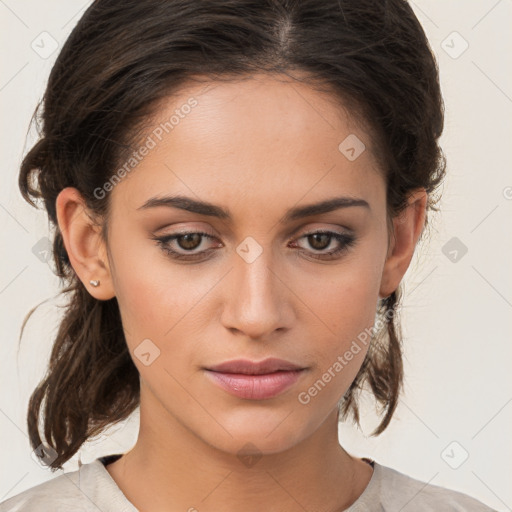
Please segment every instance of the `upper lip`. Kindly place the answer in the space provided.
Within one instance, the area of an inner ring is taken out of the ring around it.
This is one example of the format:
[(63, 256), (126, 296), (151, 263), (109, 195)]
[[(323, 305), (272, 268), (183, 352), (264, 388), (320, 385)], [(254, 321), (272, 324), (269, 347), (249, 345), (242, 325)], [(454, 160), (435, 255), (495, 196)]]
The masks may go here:
[(258, 375), (272, 373), (278, 371), (285, 371), (302, 370), (304, 368), (286, 360), (275, 358), (269, 358), (258, 362), (242, 359), (238, 359), (224, 362), (220, 364), (206, 368), (208, 370), (226, 373), (235, 373), (253, 375)]

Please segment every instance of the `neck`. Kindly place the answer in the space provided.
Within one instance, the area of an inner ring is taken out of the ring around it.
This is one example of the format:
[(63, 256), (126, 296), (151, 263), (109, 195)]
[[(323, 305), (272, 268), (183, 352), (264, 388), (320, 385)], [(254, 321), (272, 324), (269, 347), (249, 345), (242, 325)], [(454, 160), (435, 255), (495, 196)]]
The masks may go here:
[(155, 418), (155, 404), (145, 407), (151, 399), (141, 396), (139, 437), (132, 450), (106, 468), (128, 499), (140, 512), (177, 510), (206, 512), (213, 511), (233, 512), (242, 510), (248, 512), (265, 511), (294, 512), (309, 510), (340, 511), (349, 507), (361, 494), (371, 478), (372, 468), (361, 460), (351, 457), (338, 443), (337, 410), (333, 411), (313, 434), (287, 450), (276, 453), (244, 455), (220, 450), (198, 437), (168, 413)]

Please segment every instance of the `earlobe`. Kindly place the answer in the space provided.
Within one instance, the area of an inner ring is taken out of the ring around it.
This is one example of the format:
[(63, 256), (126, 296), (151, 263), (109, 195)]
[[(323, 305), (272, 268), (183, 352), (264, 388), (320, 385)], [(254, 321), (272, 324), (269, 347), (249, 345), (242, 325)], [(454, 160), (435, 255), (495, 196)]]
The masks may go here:
[(428, 195), (425, 189), (421, 188), (414, 191), (409, 195), (408, 205), (404, 211), (393, 219), (393, 231), (389, 248), (382, 275), (379, 297), (387, 297), (397, 289), (411, 262), (417, 242), (424, 228)]
[[(108, 300), (115, 296), (111, 275), (100, 227), (92, 218), (80, 193), (76, 188), (67, 187), (60, 192), (56, 200), (56, 209), (59, 228), (63, 238), (63, 242), (71, 264), (77, 275), (93, 297), (99, 300)], [(100, 283), (95, 286), (91, 281)]]

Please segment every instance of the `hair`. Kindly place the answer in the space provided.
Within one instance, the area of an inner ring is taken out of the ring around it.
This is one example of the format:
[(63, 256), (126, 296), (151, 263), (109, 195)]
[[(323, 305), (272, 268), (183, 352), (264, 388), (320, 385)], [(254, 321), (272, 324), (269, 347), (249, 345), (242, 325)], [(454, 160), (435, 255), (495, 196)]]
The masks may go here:
[[(34, 450), (42, 445), (39, 422), (48, 448), (55, 454), (47, 465), (55, 471), (75, 454), (86, 440), (129, 416), (140, 404), (140, 380), (126, 344), (117, 299), (97, 300), (88, 291), (71, 266), (56, 217), (56, 198), (64, 187), (75, 187), (82, 195), (89, 210), (98, 221), (107, 243), (110, 194), (99, 197), (93, 192), (108, 180), (128, 155), (163, 101), (201, 75), (208, 81), (245, 79), (256, 73), (272, 74), (302, 72), (304, 83), (327, 86), (330, 94), (369, 130), (386, 184), (387, 224), (406, 207), (410, 192), (422, 186), (428, 193), (427, 210), (438, 210), (434, 193), (444, 178), (446, 161), (438, 142), (443, 130), (444, 112), (436, 60), (420, 23), (406, 0), (183, 0), (96, 0), (90, 5), (66, 41), (52, 68), (44, 95), (34, 111), (39, 138), (20, 163), (19, 186), (24, 199), (34, 207), (41, 198), (52, 225), (54, 273), (67, 285), (61, 291), (68, 300), (54, 341), (46, 373), (30, 397), (27, 420), (30, 442)], [(378, 304), (377, 314), (384, 319), (382, 329), (375, 333), (360, 370), (339, 404), (338, 417), (344, 420), (350, 415), (360, 427), (358, 396), (364, 388), (374, 395), (382, 420), (372, 435), (379, 435), (387, 427), (396, 408), (403, 381), (402, 345), (397, 308), (401, 299), (401, 286)], [(26, 323), (35, 308), (27, 314), (21, 330), (20, 340)]]

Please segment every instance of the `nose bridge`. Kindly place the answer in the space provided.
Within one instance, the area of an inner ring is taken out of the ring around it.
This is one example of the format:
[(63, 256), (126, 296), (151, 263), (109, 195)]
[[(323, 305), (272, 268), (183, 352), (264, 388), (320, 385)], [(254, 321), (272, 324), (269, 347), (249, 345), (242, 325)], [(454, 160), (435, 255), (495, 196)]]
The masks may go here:
[(230, 327), (234, 327), (252, 336), (257, 337), (283, 326), (284, 319), (282, 315), (285, 304), (282, 281), (277, 277), (276, 266), (271, 247), (264, 247), (255, 240), (248, 237), (236, 249), (237, 253), (232, 274), (235, 292), (231, 298), (230, 309), (232, 313), (230, 317)]
[(236, 275), (238, 280), (239, 296), (245, 300), (249, 300), (250, 306), (257, 307), (266, 304), (275, 300), (276, 289), (274, 272), (269, 271), (273, 264), (272, 250), (268, 247), (264, 248), (255, 241), (249, 240), (241, 243), (237, 250), (239, 256), (236, 266)]

